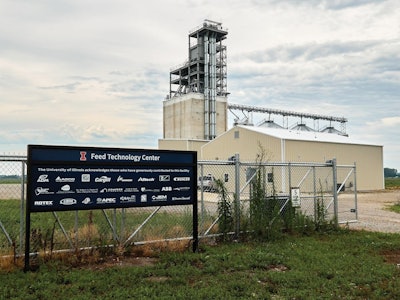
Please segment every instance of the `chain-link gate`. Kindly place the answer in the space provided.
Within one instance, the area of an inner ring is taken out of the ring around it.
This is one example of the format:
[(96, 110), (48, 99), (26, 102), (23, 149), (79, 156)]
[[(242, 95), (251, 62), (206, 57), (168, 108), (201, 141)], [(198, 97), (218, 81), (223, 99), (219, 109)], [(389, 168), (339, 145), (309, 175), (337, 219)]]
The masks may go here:
[[(356, 166), (337, 166), (334, 160), (323, 164), (301, 163), (273, 163), (241, 162), (238, 156), (228, 161), (198, 161), (198, 216), (200, 237), (207, 237), (222, 234), (218, 224), (220, 213), (218, 205), (221, 198), (216, 182), (221, 182), (227, 191), (228, 200), (235, 209), (234, 219), (236, 226), (233, 233), (243, 230), (240, 219), (247, 213), (250, 206), (252, 184), (257, 170), (262, 170), (267, 198), (276, 199), (279, 203), (280, 212), (284, 213), (293, 203), (294, 192), (298, 196), (297, 209), (311, 218), (317, 218), (322, 209), (324, 217), (343, 223), (357, 221)], [(126, 247), (133, 245), (159, 241), (190, 241), (192, 237), (193, 215), (190, 206), (177, 206), (113, 209), (86, 211), (77, 211), (34, 213), (31, 218), (31, 250), (49, 252), (67, 249), (78, 249), (114, 245)], [(26, 157), (2, 156), (0, 160), (0, 255), (23, 255), (24, 246)]]
[[(351, 166), (337, 166), (335, 160), (329, 161), (323, 164), (311, 163), (283, 163), (261, 162), (240, 162), (238, 156), (229, 161), (199, 161), (199, 214), (199, 232), (202, 237), (219, 233), (218, 224), (221, 215), (218, 209), (218, 204), (220, 200), (220, 196), (215, 188), (215, 181), (221, 181), (227, 189), (231, 206), (240, 211), (235, 212), (236, 223), (235, 234), (244, 229), (240, 217), (248, 215), (251, 203), (252, 185), (258, 170), (263, 174), (263, 188), (265, 192), (265, 201), (274, 200), (279, 205), (279, 214), (286, 214), (291, 206), (295, 207), (297, 211), (317, 222), (319, 218), (339, 224), (357, 222), (357, 197), (355, 165)], [(293, 203), (296, 195), (296, 203)]]

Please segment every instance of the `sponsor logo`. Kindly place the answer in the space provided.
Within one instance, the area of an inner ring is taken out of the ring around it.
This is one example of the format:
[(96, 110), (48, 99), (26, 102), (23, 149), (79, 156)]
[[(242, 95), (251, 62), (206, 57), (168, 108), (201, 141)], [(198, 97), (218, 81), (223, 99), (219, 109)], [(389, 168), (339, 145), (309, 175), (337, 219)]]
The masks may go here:
[(130, 195), (132, 196), (121, 196), (120, 199), (121, 202), (136, 202), (136, 196), (134, 195)]
[(172, 191), (172, 187), (170, 186), (165, 186), (161, 188), (161, 191)]
[(88, 197), (87, 197), (81, 202), (86, 205), (91, 203), (91, 199)]
[(90, 174), (82, 174), (81, 177), (81, 181), (84, 182), (90, 182)]
[(51, 206), (53, 205), (53, 201), (34, 201), (34, 205), (37, 206)]
[(63, 185), (60, 189), (61, 190), (57, 192), (57, 194), (68, 193), (73, 193), (75, 192), (71, 191), (71, 189), (70, 185), (66, 184), (67, 185)]
[(186, 191), (190, 190), (190, 187), (175, 187), (177, 188), (173, 188), (173, 190), (178, 191)]
[(108, 192), (113, 193), (119, 192), (123, 192), (123, 188), (104, 188), (100, 190), (100, 193), (104, 193)]
[(86, 161), (87, 160), (86, 156), (87, 152), (85, 151), (80, 151), (80, 161)]
[(157, 189), (149, 189), (145, 187), (141, 187), (141, 192), (158, 192), (161, 190)]
[(59, 176), (54, 180), (57, 182), (75, 182), (75, 178), (63, 178)]
[(79, 193), (98, 193), (98, 189), (94, 189), (88, 188), (86, 189), (76, 189), (76, 192)]
[(177, 201), (182, 200), (180, 201), (185, 200), (190, 200), (191, 199), (190, 195), (189, 197), (172, 197), (172, 200), (179, 200)]
[(124, 192), (137, 192), (140, 191), (136, 188), (126, 188), (125, 187)]
[(159, 181), (162, 182), (170, 181), (170, 175), (159, 175)]
[(70, 185), (67, 184), (67, 185), (62, 186), (61, 189), (63, 191), (70, 191)]
[(73, 198), (65, 198), (61, 200), (60, 199), (60, 204), (63, 205), (67, 205), (65, 206), (71, 205), (75, 205), (77, 202), (77, 200)]
[(49, 182), (48, 175), (46, 174), (42, 174), (44, 175), (40, 175), (37, 180), (37, 182)]
[(111, 181), (111, 177), (103, 176), (95, 178), (95, 182), (97, 182), (106, 183)]
[(140, 201), (141, 199), (141, 202), (147, 202), (147, 195), (146, 194), (142, 194), (141, 197)]
[(152, 201), (167, 201), (167, 195), (153, 195), (152, 197)]
[(156, 180), (154, 178), (150, 178), (140, 177), (138, 180), (138, 182), (152, 182)]
[(112, 203), (116, 203), (116, 198), (97, 198), (96, 201), (98, 204), (105, 204)]
[(53, 194), (53, 192), (49, 192), (49, 188), (38, 187), (35, 189), (35, 193), (37, 196), (43, 194)]
[(134, 179), (128, 178), (123, 178), (122, 176), (118, 176), (117, 181), (118, 182), (132, 182), (133, 180)]
[(184, 182), (189, 181), (190, 181), (190, 177), (174, 177), (174, 179), (172, 180), (177, 181), (186, 181)]

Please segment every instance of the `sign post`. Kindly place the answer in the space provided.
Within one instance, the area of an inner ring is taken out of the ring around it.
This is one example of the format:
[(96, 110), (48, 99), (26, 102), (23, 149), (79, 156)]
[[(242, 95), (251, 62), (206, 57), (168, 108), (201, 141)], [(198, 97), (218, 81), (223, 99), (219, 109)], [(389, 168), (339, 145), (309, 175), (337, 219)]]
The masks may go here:
[(62, 211), (138, 207), (184, 205), (193, 205), (193, 251), (197, 250), (198, 241), (197, 198), (197, 153), (192, 151), (179, 151), (82, 147), (28, 145), (28, 152), (26, 225), (25, 270), (29, 270), (30, 240), (30, 213)]

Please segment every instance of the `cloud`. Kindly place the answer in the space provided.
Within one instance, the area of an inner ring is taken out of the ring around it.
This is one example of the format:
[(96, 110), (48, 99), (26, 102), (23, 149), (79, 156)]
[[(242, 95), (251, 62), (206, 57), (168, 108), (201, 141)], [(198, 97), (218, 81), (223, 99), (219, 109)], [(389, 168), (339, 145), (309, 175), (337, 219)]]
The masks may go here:
[(325, 1), (320, 1), (323, 7), (325, 7), (328, 9), (339, 10), (353, 8), (357, 8), (361, 6), (364, 6), (368, 4), (376, 4), (377, 0), (323, 0)]
[[(38, 99), (34, 101), (35, 105), (31, 105), (22, 101), (4, 107), (0, 121), (1, 128), (9, 128), (2, 135), (2, 143), (36, 143), (40, 141), (54, 143), (92, 143), (101, 144), (120, 143), (125, 140), (133, 140), (134, 135), (152, 137), (153, 142), (162, 136), (162, 98), (164, 94), (158, 89), (151, 88), (158, 85), (160, 75), (151, 68), (138, 73), (115, 71), (108, 74), (99, 74), (95, 77), (72, 76), (70, 81), (60, 85), (38, 86), (34, 94)], [(35, 128), (33, 131), (27, 128)], [(19, 117), (15, 118), (16, 113)]]
[(346, 106), (350, 103), (356, 104), (357, 100), (362, 105), (375, 105), (381, 102), (397, 104), (398, 99), (396, 95), (400, 92), (398, 83), (400, 75), (399, 61), (400, 46), (399, 41), (367, 41), (318, 43), (290, 46), (283, 46), (267, 48), (262, 51), (251, 52), (233, 58), (230, 67), (231, 72), (229, 78), (229, 87), (233, 98), (237, 95), (249, 102), (254, 101), (266, 101), (283, 100), (288, 102), (290, 107), (298, 99), (302, 99), (301, 105), (307, 104), (308, 100), (313, 107), (313, 102), (325, 99)]
[[(400, 10), (396, 0), (314, 0), (306, 1), (284, 0), (237, 0), (163, 1), (151, 0), (146, 2), (101, 0), (94, 2), (46, 0), (35, 2), (4, 0), (1, 5), (0, 18), (0, 130), (2, 149), (24, 147), (29, 142), (69, 144), (84, 143), (96, 145), (155, 145), (157, 139), (162, 137), (162, 101), (169, 90), (169, 68), (186, 60), (188, 53), (188, 31), (202, 24), (204, 18), (221, 21), (228, 30), (227, 46), (229, 102), (273, 108), (348, 117), (347, 129), (351, 135), (392, 145), (395, 126), (383, 127), (398, 115), (400, 88)], [(386, 148), (385, 160), (398, 161), (398, 157)]]
[(394, 128), (397, 130), (400, 125), (400, 116), (396, 116), (392, 117), (386, 117), (381, 119), (377, 121), (371, 122), (367, 122), (367, 125), (371, 127), (373, 127), (377, 129)]
[(310, 0), (299, 3), (297, 0), (272, 0), (268, 1), (258, 0), (253, 0), (253, 2), (260, 6), (268, 6), (272, 4), (277, 5), (305, 6), (321, 8), (329, 10), (342, 10), (349, 9), (358, 8), (370, 5), (375, 5), (379, 2), (383, 2), (385, 1), (367, 0)]

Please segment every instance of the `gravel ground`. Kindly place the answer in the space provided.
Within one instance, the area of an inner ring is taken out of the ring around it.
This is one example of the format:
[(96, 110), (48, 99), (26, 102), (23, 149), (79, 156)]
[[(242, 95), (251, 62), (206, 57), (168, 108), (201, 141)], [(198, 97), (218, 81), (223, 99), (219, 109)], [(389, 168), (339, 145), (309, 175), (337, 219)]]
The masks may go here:
[(400, 214), (387, 210), (388, 207), (394, 204), (400, 203), (400, 189), (399, 190), (368, 192), (360, 192), (357, 194), (358, 222), (349, 224), (349, 229), (357, 229), (382, 232), (395, 233), (400, 233)]

